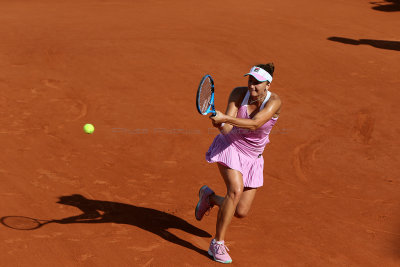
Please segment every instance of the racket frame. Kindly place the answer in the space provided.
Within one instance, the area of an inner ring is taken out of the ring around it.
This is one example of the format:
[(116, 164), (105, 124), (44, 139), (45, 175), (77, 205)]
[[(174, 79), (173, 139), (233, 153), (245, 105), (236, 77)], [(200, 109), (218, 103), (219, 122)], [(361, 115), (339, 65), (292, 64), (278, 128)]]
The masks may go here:
[[(53, 220), (41, 220), (24, 216), (7, 216), (0, 218), (0, 223), (9, 228), (17, 230), (32, 230), (37, 229), (46, 224), (53, 222)], [(18, 218), (29, 221), (34, 222), (35, 226), (31, 227), (18, 227), (14, 226), (9, 223), (7, 223), (7, 220), (10, 218)]]
[[(199, 85), (198, 88), (196, 98), (196, 105), (198, 112), (202, 115), (206, 115), (210, 113), (212, 113), (212, 117), (216, 115), (214, 103), (214, 82), (211, 76), (212, 75), (206, 74), (201, 80)], [(209, 101), (207, 110), (203, 113), (200, 109), (200, 103), (199, 105), (200, 100), (200, 96), (201, 90), (203, 84), (207, 78), (209, 78), (211, 83), (211, 96), (210, 101)]]

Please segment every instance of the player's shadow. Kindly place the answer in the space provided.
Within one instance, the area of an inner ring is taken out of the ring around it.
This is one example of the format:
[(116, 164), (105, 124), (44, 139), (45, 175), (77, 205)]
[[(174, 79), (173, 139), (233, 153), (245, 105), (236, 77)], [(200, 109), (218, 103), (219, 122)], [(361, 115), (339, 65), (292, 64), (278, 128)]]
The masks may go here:
[(373, 39), (359, 39), (359, 40), (347, 38), (339, 37), (330, 37), (327, 39), (331, 41), (340, 42), (345, 44), (356, 45), (369, 45), (377, 48), (390, 50), (399, 51), (400, 51), (400, 42), (398, 41), (375, 40)]
[(204, 237), (212, 237), (209, 233), (196, 227), (184, 220), (174, 215), (154, 209), (115, 202), (88, 199), (83, 196), (78, 194), (63, 196), (59, 197), (59, 201), (57, 203), (65, 205), (73, 206), (84, 212), (80, 215), (68, 217), (54, 222), (62, 224), (85, 223), (112, 223), (132, 225), (153, 233), (166, 240), (173, 243), (193, 250), (203, 255), (208, 256), (207, 252), (195, 246), (191, 243), (176, 236), (167, 230), (173, 228), (178, 229), (197, 236)]
[(400, 11), (400, 0), (383, 0), (385, 1), (377, 2), (370, 2), (370, 3), (375, 5), (372, 9), (385, 12), (393, 12)]

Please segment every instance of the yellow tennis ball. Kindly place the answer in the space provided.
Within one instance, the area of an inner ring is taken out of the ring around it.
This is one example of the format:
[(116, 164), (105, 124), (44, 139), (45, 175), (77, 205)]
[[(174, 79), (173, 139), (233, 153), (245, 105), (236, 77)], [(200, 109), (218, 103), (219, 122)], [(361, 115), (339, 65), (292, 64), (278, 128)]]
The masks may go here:
[(94, 126), (91, 124), (85, 124), (83, 127), (85, 133), (90, 134), (92, 134), (94, 131)]

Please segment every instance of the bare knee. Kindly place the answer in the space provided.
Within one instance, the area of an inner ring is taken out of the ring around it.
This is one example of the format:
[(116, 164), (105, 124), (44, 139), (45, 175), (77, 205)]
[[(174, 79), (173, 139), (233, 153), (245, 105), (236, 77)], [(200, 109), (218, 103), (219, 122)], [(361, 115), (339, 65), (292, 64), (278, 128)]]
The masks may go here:
[(240, 207), (238, 206), (235, 211), (235, 212), (234, 216), (238, 218), (243, 218), (247, 216), (249, 211), (249, 209), (248, 208)]
[(238, 187), (234, 187), (229, 190), (228, 189), (227, 197), (231, 199), (236, 203), (238, 203), (242, 194), (243, 190), (242, 188)]

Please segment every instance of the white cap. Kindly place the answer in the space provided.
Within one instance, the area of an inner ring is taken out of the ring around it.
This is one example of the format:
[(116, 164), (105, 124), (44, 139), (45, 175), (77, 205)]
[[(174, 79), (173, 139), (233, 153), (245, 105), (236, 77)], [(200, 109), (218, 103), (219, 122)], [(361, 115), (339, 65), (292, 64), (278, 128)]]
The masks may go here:
[(253, 66), (250, 71), (250, 72), (244, 75), (245, 76), (251, 75), (252, 76), (256, 79), (261, 82), (263, 82), (267, 81), (272, 82), (272, 76), (265, 70), (259, 67), (255, 66)]

